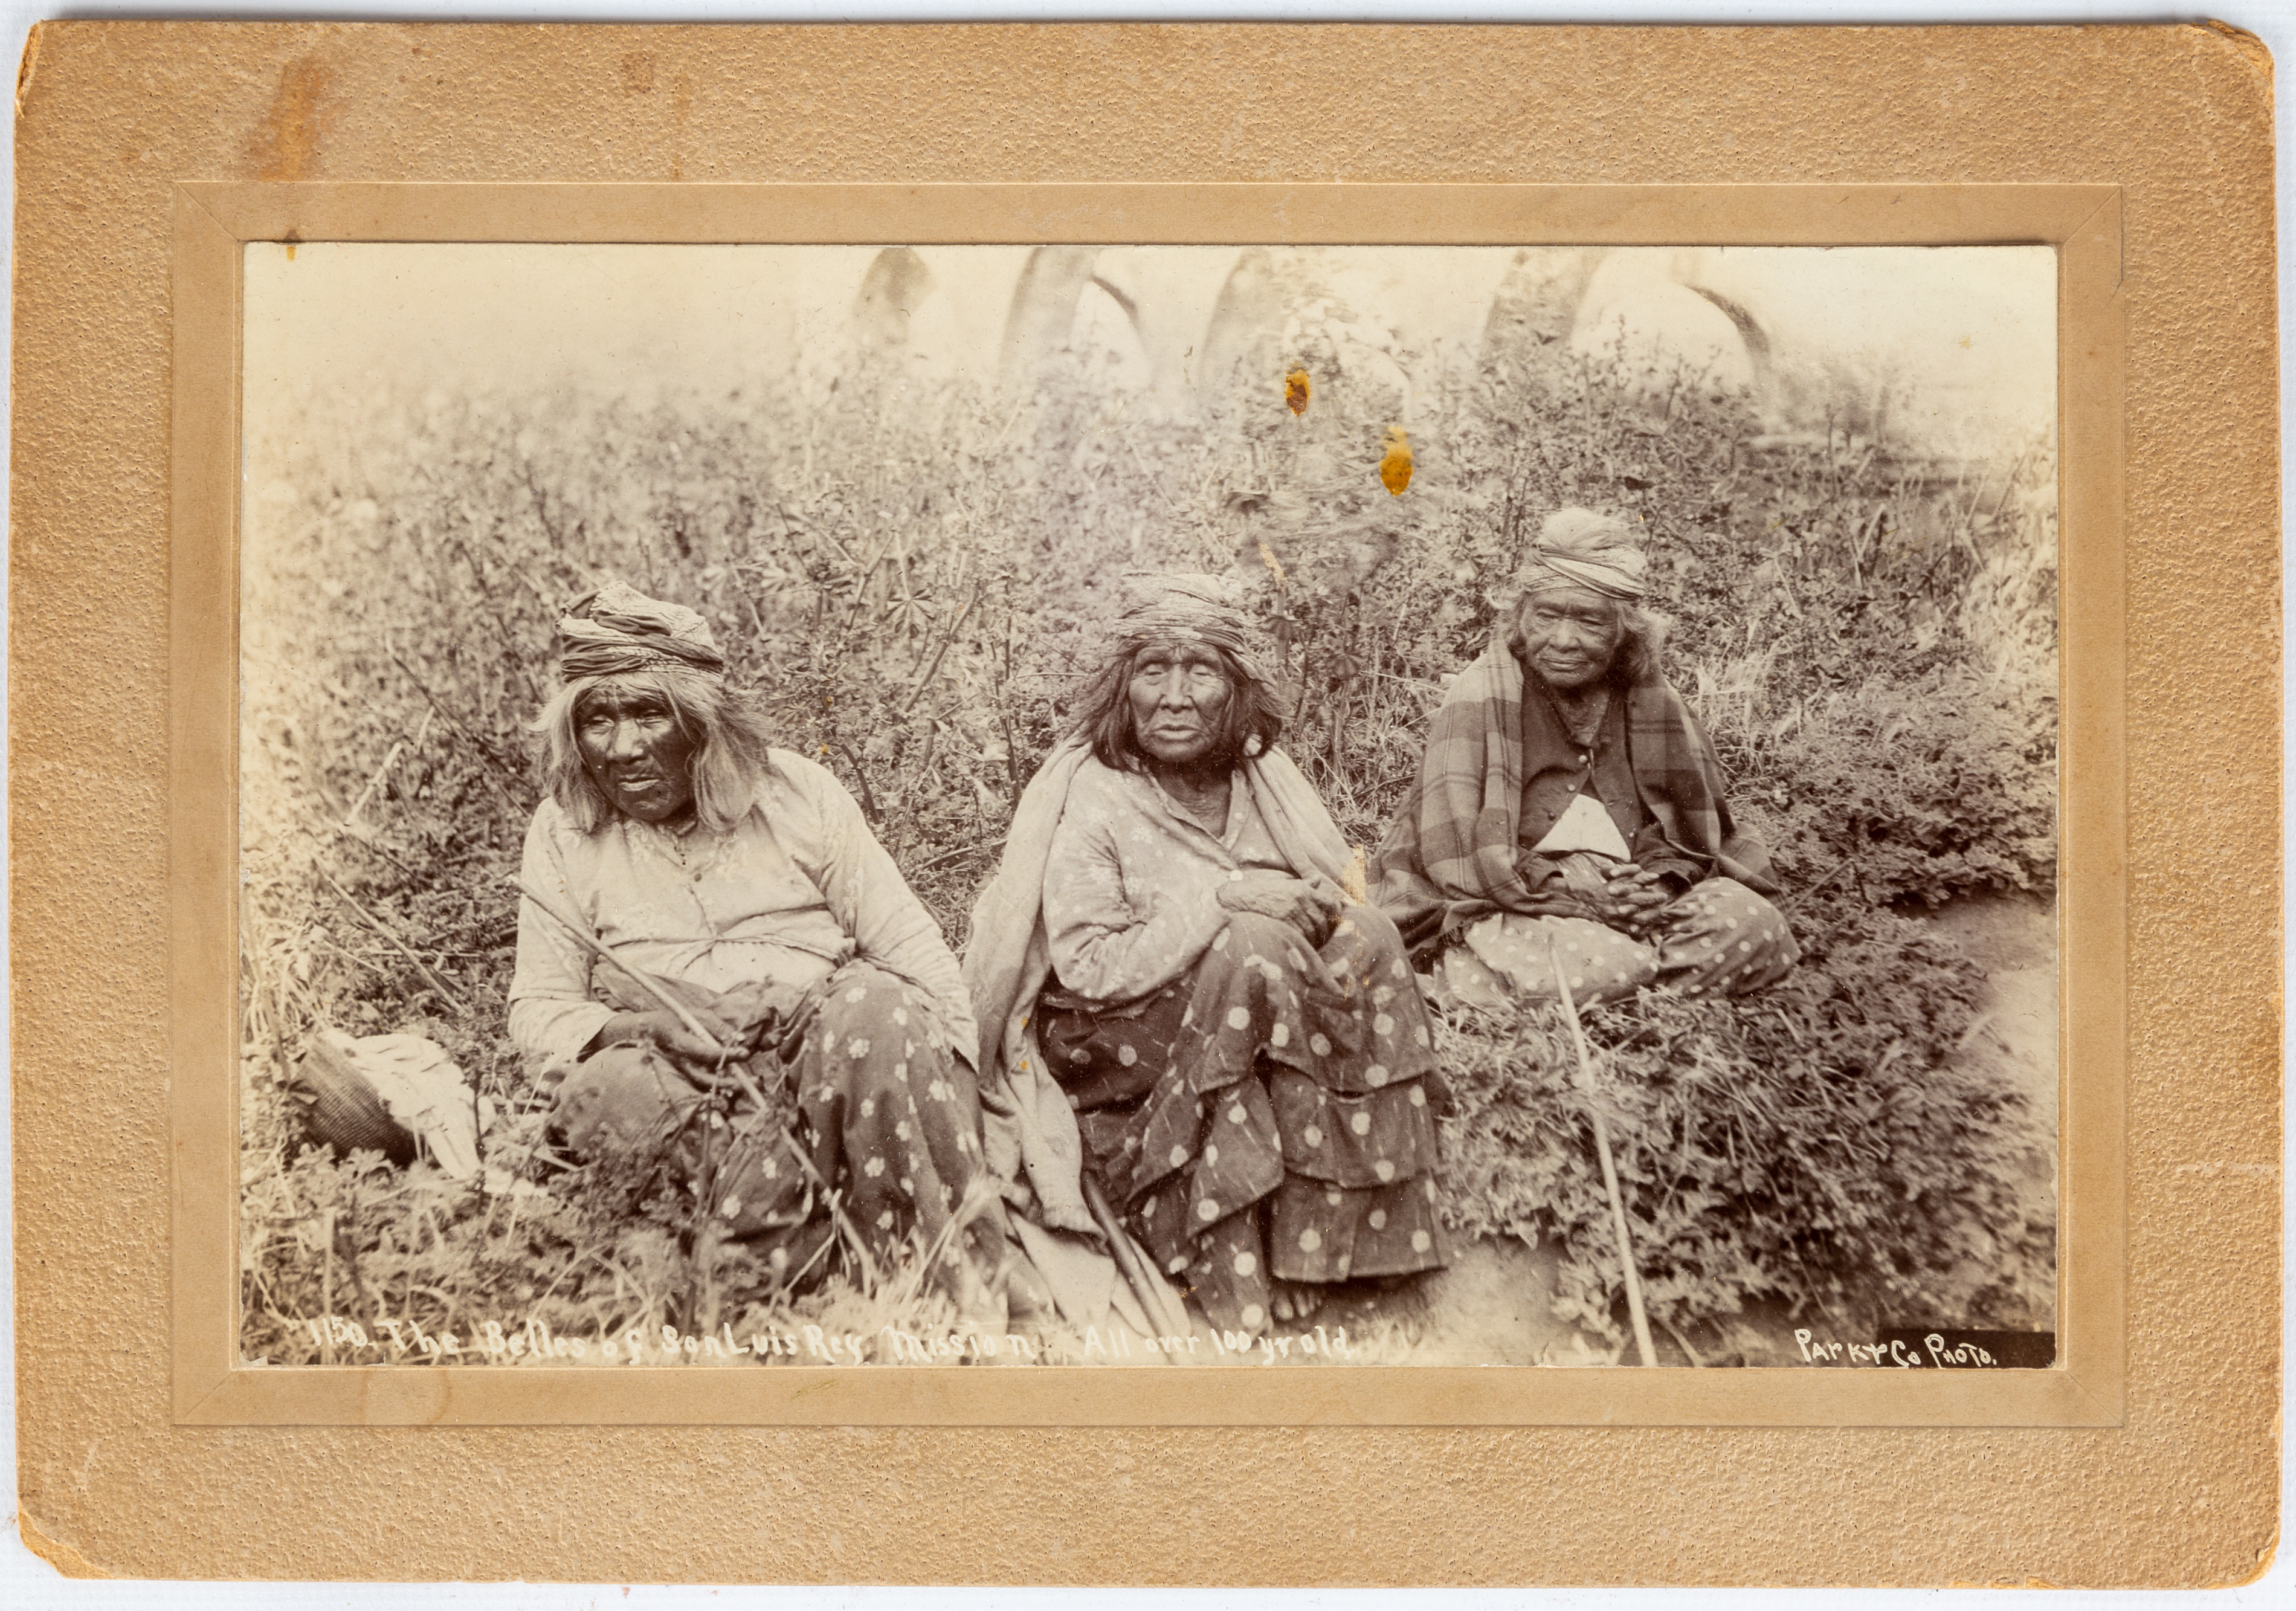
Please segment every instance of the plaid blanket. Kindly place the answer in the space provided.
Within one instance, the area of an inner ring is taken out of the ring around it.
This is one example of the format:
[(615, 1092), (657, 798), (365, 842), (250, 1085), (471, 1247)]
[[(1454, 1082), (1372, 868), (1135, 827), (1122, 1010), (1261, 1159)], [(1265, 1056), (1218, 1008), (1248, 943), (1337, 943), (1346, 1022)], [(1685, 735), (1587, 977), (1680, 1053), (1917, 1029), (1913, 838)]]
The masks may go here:
[[(1523, 778), (1524, 668), (1503, 635), (1458, 678), (1434, 719), (1416, 782), (1379, 848), (1374, 867), (1372, 899), (1397, 924), (1414, 954), (1423, 954), (1472, 921), (1495, 911), (1538, 916), (1583, 916), (1576, 903), (1534, 892), (1518, 869)], [(1711, 876), (1719, 872), (1766, 894), (1776, 892), (1759, 841), (1736, 832), (1723, 793), (1724, 780), (1711, 744), (1677, 691), (1654, 675), (1627, 690), (1628, 745), (1637, 792), (1669, 845)]]

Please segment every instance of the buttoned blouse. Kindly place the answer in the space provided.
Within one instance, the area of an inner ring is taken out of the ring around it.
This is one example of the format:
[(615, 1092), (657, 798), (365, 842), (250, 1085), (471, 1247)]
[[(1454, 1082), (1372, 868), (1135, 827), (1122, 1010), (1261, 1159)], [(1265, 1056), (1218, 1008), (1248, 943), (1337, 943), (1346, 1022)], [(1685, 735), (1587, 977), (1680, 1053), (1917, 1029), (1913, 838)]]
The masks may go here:
[(1532, 672), (1526, 676), (1523, 700), (1523, 790), (1518, 842), (1525, 851), (1540, 843), (1579, 793), (1589, 794), (1607, 810), (1636, 863), (1647, 870), (1677, 875), (1687, 884), (1697, 882), (1702, 870), (1670, 849), (1641, 799), (1632, 764), (1628, 726), (1628, 699), (1623, 690), (1611, 689), (1589, 744), (1573, 733), (1554, 697)]
[[(937, 1030), (969, 1059), (977, 1039), (956, 964), (937, 926), (872, 833), (853, 798), (825, 768), (789, 752), (775, 750), (749, 814), (723, 833), (693, 823), (682, 834), (616, 813), (592, 833), (581, 833), (553, 800), (537, 809), (525, 841), (521, 878), (580, 918), (615, 952), (652, 974), (722, 991), (764, 978), (808, 988), (857, 955), (915, 984), (936, 1003)], [(525, 1052), (547, 1061), (575, 1057), (613, 1012), (591, 989), (592, 958), (560, 925), (528, 902), (521, 905), (516, 965), (510, 993), (510, 1035)]]

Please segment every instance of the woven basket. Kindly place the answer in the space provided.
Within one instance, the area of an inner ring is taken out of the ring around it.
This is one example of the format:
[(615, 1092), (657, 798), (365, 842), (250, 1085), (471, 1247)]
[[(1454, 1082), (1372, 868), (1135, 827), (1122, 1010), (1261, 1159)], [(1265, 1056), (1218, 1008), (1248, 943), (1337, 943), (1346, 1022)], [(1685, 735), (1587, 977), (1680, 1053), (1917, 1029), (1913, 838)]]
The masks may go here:
[(358, 1148), (381, 1152), (393, 1163), (403, 1167), (413, 1163), (418, 1152), (416, 1138), (392, 1118), (366, 1077), (324, 1038), (314, 1036), (298, 1068), (299, 1106), (304, 1109), (304, 1134), (314, 1145), (331, 1146), (341, 1157)]

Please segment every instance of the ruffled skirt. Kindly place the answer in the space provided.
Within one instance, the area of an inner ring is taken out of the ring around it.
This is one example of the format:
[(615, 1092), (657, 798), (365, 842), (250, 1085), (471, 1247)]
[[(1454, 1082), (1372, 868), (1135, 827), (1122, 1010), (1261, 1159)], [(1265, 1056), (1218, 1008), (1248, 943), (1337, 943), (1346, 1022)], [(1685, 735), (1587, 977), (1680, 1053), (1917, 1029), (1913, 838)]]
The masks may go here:
[(1048, 991), (1037, 1025), (1047, 1060), (1074, 1104), (1090, 1163), (1160, 1269), (1181, 1279), (1214, 1325), (1256, 1333), (1268, 1325), (1274, 1279), (1308, 1284), (1411, 1275), (1447, 1262), (1438, 1187), (1436, 1129), (1423, 1080), (1435, 1067), (1426, 1013), (1393, 923), (1372, 908), (1349, 905), (1320, 953), (1289, 923), (1237, 913), (1191, 972), (1144, 1002), (1111, 1007)]

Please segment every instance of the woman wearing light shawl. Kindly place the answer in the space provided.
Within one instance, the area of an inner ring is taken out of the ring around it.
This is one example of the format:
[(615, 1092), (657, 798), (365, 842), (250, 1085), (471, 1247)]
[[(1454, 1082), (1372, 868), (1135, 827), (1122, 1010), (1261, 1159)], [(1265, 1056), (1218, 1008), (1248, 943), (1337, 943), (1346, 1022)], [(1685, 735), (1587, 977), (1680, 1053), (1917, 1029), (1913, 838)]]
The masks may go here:
[(1554, 1000), (1556, 958), (1578, 1000), (1625, 996), (1654, 982), (1692, 996), (1750, 992), (1783, 978), (1798, 958), (1759, 842), (1734, 830), (1718, 761), (1700, 725), (1657, 668), (1660, 626), (1642, 607), (1648, 563), (1631, 529), (1619, 517), (1573, 507), (1548, 516), (1520, 575), (1521, 596), (1487, 652), (1460, 676), (1436, 715), (1416, 784), (1379, 848), (1374, 896), (1420, 957), (1431, 957), (1437, 997), (1497, 1008), (1512, 996)]
[[(559, 623), (562, 684), (536, 723), (547, 743), (548, 792), (528, 830), (509, 1029), (514, 1041), (560, 1083), (554, 1118), (577, 1155), (623, 1164), (636, 1188), (695, 1202), (780, 1281), (818, 1272), (836, 1212), (878, 1255), (944, 1247), (937, 1276), (965, 1303), (980, 1294), (968, 1251), (990, 1270), (1002, 1262), (1003, 1217), (984, 1179), (972, 1057), (978, 1037), (955, 958), (842, 786), (821, 766), (768, 743), (754, 714), (726, 686), (724, 659), (701, 615), (614, 584), (580, 600)], [(731, 1066), (676, 1015), (575, 938), (575, 925), (663, 985), (735, 1056)], [(975, 1216), (960, 1236), (949, 1225), (971, 1209)]]
[(1394, 925), (1344, 893), (1351, 856), (1328, 813), (1292, 762), (1270, 746), (1280, 725), (1247, 619), (1214, 578), (1128, 578), (1135, 593), (1108, 662), (1086, 691), (1076, 732), (1046, 762), (1022, 798), (999, 871), (977, 907), (965, 973), (984, 1022), (990, 1149), (1024, 1171), (1043, 1221), (1083, 1229), (1075, 1171), (1091, 1169), (1159, 1270), (1177, 1278), (1216, 1326), (1252, 1333), (1313, 1313), (1329, 1283), (1416, 1273), (1442, 1264), (1434, 1127), (1422, 1079), (1434, 1067), (1428, 1023)]

